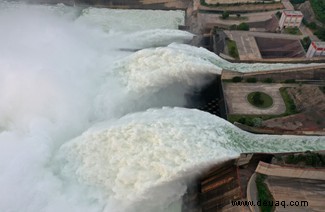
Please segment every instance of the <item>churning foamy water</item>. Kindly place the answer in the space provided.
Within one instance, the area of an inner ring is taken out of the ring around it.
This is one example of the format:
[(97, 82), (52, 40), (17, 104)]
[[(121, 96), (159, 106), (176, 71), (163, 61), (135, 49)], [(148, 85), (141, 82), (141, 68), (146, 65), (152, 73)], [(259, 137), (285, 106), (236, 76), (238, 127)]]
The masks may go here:
[(201, 48), (184, 45), (193, 37), (190, 33), (177, 30), (177, 26), (184, 23), (184, 14), (180, 11), (166, 11), (116, 10), (88, 8), (84, 9), (67, 7), (63, 5), (50, 6), (30, 5), (0, 1), (0, 198), (0, 211), (143, 211), (179, 211), (181, 198), (186, 189), (186, 183), (202, 170), (210, 165), (236, 156), (242, 152), (259, 151), (264, 152), (313, 150), (324, 149), (324, 137), (307, 137), (252, 135), (236, 128), (224, 120), (204, 112), (182, 108), (185, 104), (184, 93), (207, 82), (204, 76), (220, 73), (222, 68), (244, 71), (260, 70), (283, 67), (283, 64), (267, 65), (260, 64), (250, 65), (244, 64), (234, 65)]

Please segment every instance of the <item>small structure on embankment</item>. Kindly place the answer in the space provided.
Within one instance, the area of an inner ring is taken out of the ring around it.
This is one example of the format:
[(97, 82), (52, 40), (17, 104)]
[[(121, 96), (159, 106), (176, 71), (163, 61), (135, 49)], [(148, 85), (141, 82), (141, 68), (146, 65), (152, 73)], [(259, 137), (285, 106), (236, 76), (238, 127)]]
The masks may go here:
[[(200, 211), (204, 212), (221, 211), (256, 211), (260, 210), (260, 202), (267, 201), (274, 205), (271, 208), (281, 211), (318, 211), (325, 207), (325, 202), (321, 200), (325, 198), (325, 155), (323, 151), (317, 152), (312, 152), (308, 151), (297, 153), (257, 153), (241, 154), (238, 158), (229, 160), (213, 167), (201, 176), (197, 181), (196, 186), (191, 185), (191, 192), (184, 196), (184, 204), (188, 207), (183, 207), (183, 211), (196, 212)], [(253, 204), (241, 205), (237, 205), (235, 201), (249, 201)], [(268, 195), (262, 195), (257, 192), (261, 189), (261, 185)], [(288, 204), (289, 205), (275, 205), (276, 201)], [(196, 192), (192, 189), (195, 187)], [(293, 202), (293, 206), (289, 204)]]

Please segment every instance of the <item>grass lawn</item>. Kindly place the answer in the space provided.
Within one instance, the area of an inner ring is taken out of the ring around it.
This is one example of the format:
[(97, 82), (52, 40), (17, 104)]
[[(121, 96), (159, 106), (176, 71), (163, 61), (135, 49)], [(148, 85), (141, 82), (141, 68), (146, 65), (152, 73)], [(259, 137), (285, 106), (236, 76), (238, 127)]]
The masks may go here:
[(236, 59), (239, 59), (239, 55), (237, 47), (236, 42), (232, 40), (227, 40), (227, 44), (228, 50), (230, 56)]
[(300, 35), (302, 34), (299, 29), (298, 27), (287, 27), (289, 28), (285, 28), (284, 31), (285, 34)]
[(282, 87), (281, 89), (280, 87), (280, 92), (286, 106), (286, 111), (284, 115), (282, 116), (285, 116), (297, 113), (296, 107), (293, 100), (288, 93), (286, 89), (287, 89), (286, 87)]
[[(273, 105), (273, 101), (272, 97), (265, 93), (261, 92), (254, 92), (250, 93), (247, 97), (247, 101), (248, 99), (249, 103), (256, 107), (264, 109), (264, 108), (268, 108), (272, 106)], [(258, 94), (256, 93), (260, 93), (260, 97), (261, 103), (258, 103), (254, 102), (254, 95)]]

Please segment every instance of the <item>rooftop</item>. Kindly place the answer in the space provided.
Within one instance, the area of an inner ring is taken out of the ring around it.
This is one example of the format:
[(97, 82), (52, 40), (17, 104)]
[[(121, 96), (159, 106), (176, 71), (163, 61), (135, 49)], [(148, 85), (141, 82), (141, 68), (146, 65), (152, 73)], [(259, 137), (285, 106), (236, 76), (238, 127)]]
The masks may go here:
[(325, 48), (325, 42), (316, 42), (314, 41), (313, 43), (316, 48)]
[(283, 11), (285, 15), (294, 16), (303, 16), (302, 12), (300, 11), (289, 10), (285, 10)]

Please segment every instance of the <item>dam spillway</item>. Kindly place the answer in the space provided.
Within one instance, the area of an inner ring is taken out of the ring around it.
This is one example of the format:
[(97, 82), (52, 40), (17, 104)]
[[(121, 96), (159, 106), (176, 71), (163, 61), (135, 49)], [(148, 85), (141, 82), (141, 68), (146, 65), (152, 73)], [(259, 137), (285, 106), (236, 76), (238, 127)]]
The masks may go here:
[[(186, 94), (193, 88), (205, 87), (204, 81), (197, 80), (197, 75), (219, 75), (223, 68), (245, 72), (282, 67), (282, 64), (233, 64), (223, 60), (207, 50), (182, 44), (190, 38), (189, 33), (177, 31), (178, 24), (184, 23), (184, 13), (180, 11), (135, 11), (86, 8), (69, 7), (62, 5), (29, 5), (21, 3), (0, 1), (0, 47), (0, 132), (1, 152), (0, 157), (1, 211), (141, 211), (179, 211), (182, 197), (186, 190), (187, 182), (213, 164), (236, 157), (240, 152), (255, 151), (271, 152), (324, 149), (324, 139), (320, 137), (270, 136), (255, 136), (240, 130), (219, 117), (194, 109), (186, 109)], [(119, 51), (124, 48), (143, 49), (136, 52)], [(184, 85), (162, 92), (166, 88), (180, 84)]]

